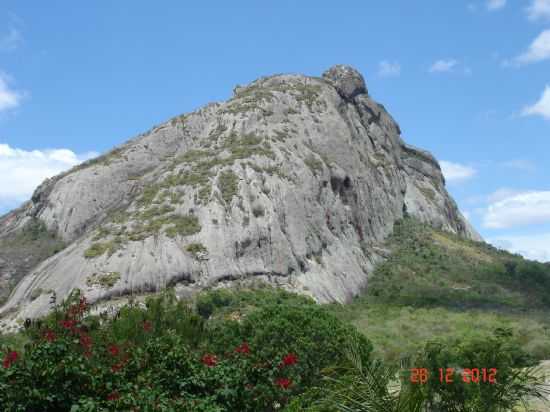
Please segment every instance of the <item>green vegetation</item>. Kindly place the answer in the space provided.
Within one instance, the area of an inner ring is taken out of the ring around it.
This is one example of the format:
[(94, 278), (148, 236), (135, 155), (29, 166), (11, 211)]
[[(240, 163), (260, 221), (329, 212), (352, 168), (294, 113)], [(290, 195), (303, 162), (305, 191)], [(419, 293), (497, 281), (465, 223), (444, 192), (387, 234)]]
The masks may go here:
[(183, 236), (189, 236), (200, 232), (202, 228), (197, 217), (193, 215), (173, 215), (170, 222), (173, 225), (166, 230), (166, 235), (170, 237)]
[(167, 205), (163, 205), (159, 207), (158, 206), (152, 207), (143, 211), (139, 214), (139, 218), (142, 220), (151, 220), (155, 218), (173, 212), (175, 209), (171, 206)]
[(293, 86), (293, 94), (297, 101), (301, 103), (306, 105), (310, 111), (314, 111), (314, 105), (322, 105), (323, 108), (326, 108), (326, 103), (319, 96), (321, 92), (321, 88), (319, 85), (315, 85), (300, 83), (294, 83)]
[(275, 96), (271, 90), (262, 86), (263, 85), (257, 83), (244, 88), (239, 89), (234, 98), (230, 100), (228, 106), (224, 109), (225, 113), (236, 114), (243, 114), (249, 111), (260, 109), (260, 104), (263, 102), (271, 103)]
[(212, 187), (209, 185), (204, 185), (198, 192), (198, 200), (203, 204), (209, 203), (208, 202), (211, 196), (212, 191)]
[(406, 219), (396, 223), (393, 234), (388, 241), (388, 246), (393, 252), (390, 258), (378, 267), (373, 275), (369, 286), (368, 295), (380, 302), (416, 306), (438, 306), (462, 309), (468, 308), (535, 309), (548, 309), (550, 305), (550, 267), (541, 263), (528, 261), (520, 257), (497, 249), (485, 243), (469, 241), (449, 233), (428, 228), (412, 219)]
[[(326, 108), (326, 102), (320, 98), (321, 86), (316, 84), (307, 83), (295, 80), (290, 80), (283, 83), (269, 85), (264, 82), (257, 82), (247, 87), (239, 89), (235, 96), (224, 110), (227, 113), (243, 115), (247, 112), (257, 110), (270, 110), (262, 107), (265, 103), (270, 104), (274, 102), (277, 93), (284, 93), (289, 94), (295, 98), (298, 104), (305, 105), (310, 111), (314, 111), (317, 105), (324, 109)], [(286, 113), (293, 114), (299, 113), (295, 109), (289, 108)]]
[[(172, 290), (147, 299), (145, 309), (133, 302), (122, 307), (115, 318), (89, 315), (90, 307), (77, 290), (49, 315), (18, 334), (0, 337), (0, 353), (4, 364), (0, 371), (0, 403), (4, 410), (38, 410), (46, 412), (128, 410), (146, 410), (222, 412), (401, 412), (439, 411), (452, 412), (507, 412), (531, 397), (542, 399), (547, 390), (541, 378), (532, 368), (533, 361), (522, 349), (516, 338), (506, 331), (495, 331), (486, 339), (465, 339), (453, 347), (433, 340), (412, 356), (406, 365), (382, 362), (373, 356), (371, 343), (353, 327), (334, 316), (327, 308), (306, 297), (267, 287), (235, 290), (221, 289), (202, 292), (192, 300), (177, 300)], [(466, 383), (461, 367), (497, 368), (497, 385), (488, 382)], [(411, 383), (412, 367), (425, 368), (430, 373), (424, 385)], [(439, 370), (451, 366), (453, 382), (447, 384), (439, 382)]]
[(363, 363), (370, 360), (371, 344), (351, 327), (340, 322), (332, 315), (310, 300), (280, 291), (266, 290), (256, 296), (253, 291), (235, 293), (230, 302), (246, 301), (250, 304), (244, 317), (240, 319), (225, 316), (228, 306), (219, 307), (220, 298), (209, 298), (209, 291), (199, 297), (202, 302), (212, 301), (214, 312), (208, 321), (195, 308), (193, 302), (177, 301), (171, 292), (147, 300), (145, 310), (133, 303), (123, 307), (117, 319), (105, 320), (88, 314), (89, 307), (77, 292), (38, 325), (0, 342), (0, 351), (5, 367), (0, 369), (0, 403), (4, 410), (39, 410), (45, 412), (119, 410), (174, 410), (255, 412), (272, 410), (274, 403), (282, 410), (291, 399), (303, 393), (347, 362), (343, 348), (346, 341), (352, 339), (357, 342)]
[(233, 197), (238, 193), (238, 189), (239, 179), (237, 175), (231, 170), (220, 173), (218, 177), (218, 187), (226, 204), (230, 204)]
[(188, 245), (185, 248), (186, 251), (192, 254), (195, 259), (200, 259), (202, 255), (208, 253), (208, 249), (201, 243), (192, 243)]
[[(239, 159), (245, 159), (255, 155), (260, 156), (265, 156), (274, 160), (275, 156), (271, 149), (261, 137), (251, 133), (243, 136), (239, 136), (233, 133), (223, 141), (222, 149), (229, 151), (231, 155), (229, 159), (226, 160), (227, 164), (232, 164)], [(264, 141), (264, 147), (259, 145)]]
[(111, 288), (119, 281), (121, 276), (119, 272), (109, 272), (105, 273), (95, 273), (89, 276), (86, 280), (87, 286), (91, 287), (96, 285), (104, 288)]
[(548, 359), (550, 355), (550, 337), (548, 333), (550, 326), (547, 312), (539, 312), (515, 313), (478, 309), (459, 310), (443, 307), (416, 307), (405, 305), (395, 305), (373, 301), (373, 299), (364, 296), (347, 305), (331, 305), (332, 312), (342, 320), (353, 324), (373, 342), (377, 356), (390, 361), (397, 361), (410, 356), (422, 348), (425, 343), (436, 338), (452, 346), (464, 340), (485, 338), (495, 330), (500, 329), (512, 331), (527, 352), (538, 359)]
[(122, 243), (121, 239), (117, 237), (113, 240), (104, 242), (97, 242), (92, 244), (84, 253), (84, 257), (89, 259), (104, 255), (106, 252), (109, 257), (116, 253), (120, 248)]
[(103, 226), (99, 228), (98, 228), (96, 232), (96, 234), (92, 240), (97, 241), (98, 241), (105, 238), (111, 234), (111, 232), (109, 228)]
[(296, 411), (301, 410), (320, 412), (344, 411), (351, 412), (504, 412), (517, 411), (516, 407), (526, 405), (528, 401), (537, 400), (545, 402), (550, 388), (545, 382), (538, 368), (534, 367), (513, 338), (497, 333), (485, 340), (464, 341), (458, 347), (449, 347), (437, 341), (428, 343), (411, 361), (412, 369), (395, 366), (376, 361), (365, 364), (358, 355), (359, 351), (353, 341), (348, 346), (347, 353), (352, 366), (336, 379), (329, 379), (331, 386), (326, 390), (318, 388), (300, 399), (289, 410)]
[(0, 282), (0, 305), (4, 302), (13, 288), (31, 269), (41, 262), (64, 249), (66, 245), (57, 235), (54, 231), (49, 231), (43, 221), (36, 218), (31, 218), (22, 228), (5, 236), (0, 239), (0, 259), (8, 264), (4, 267), (5, 273), (10, 273), (8, 282)]
[[(275, 155), (267, 142), (260, 137), (253, 134), (248, 134), (240, 136), (234, 133), (218, 143), (216, 148), (209, 149), (191, 150), (174, 160), (174, 170), (178, 164), (181, 168), (176, 172), (166, 177), (160, 186), (166, 190), (178, 186), (189, 186), (197, 190), (195, 197), (196, 201), (205, 204), (210, 200), (212, 193), (211, 179), (215, 178), (217, 169), (234, 165), (236, 161), (254, 156), (264, 156), (274, 159)], [(227, 189), (227, 197), (231, 192), (233, 183), (232, 178), (225, 180), (230, 172), (224, 172), (221, 176), (223, 184), (227, 183), (223, 190)], [(141, 204), (150, 204), (156, 195), (151, 189), (147, 196), (143, 195)]]
[(188, 116), (184, 114), (184, 115), (177, 116), (170, 120), (172, 121), (170, 122), (173, 127), (180, 126), (185, 127), (185, 122), (187, 117)]
[(59, 240), (55, 232), (48, 230), (44, 222), (36, 218), (31, 218), (28, 222), (21, 230), (10, 236), (0, 241), (0, 245), (4, 247), (16, 246), (17, 247), (28, 247), (35, 244), (43, 244), (52, 255), (63, 249), (66, 245), (60, 240)]
[[(178, 235), (187, 236), (198, 232), (202, 229), (196, 217), (172, 213), (176, 210), (172, 205), (162, 204), (163, 205), (150, 206), (144, 210), (137, 211), (132, 214), (125, 213), (123, 221), (125, 222), (132, 217), (134, 218), (131, 225), (123, 225), (113, 222), (109, 224), (109, 227), (101, 227), (93, 239), (95, 241), (85, 252), (84, 256), (87, 258), (93, 258), (104, 255), (107, 251), (110, 257), (125, 244), (131, 241), (142, 241), (152, 236), (158, 235), (164, 230), (167, 236), (174, 237)], [(162, 191), (161, 196), (165, 198), (171, 195)]]
[(86, 161), (57, 176), (56, 179), (60, 179), (67, 175), (76, 171), (85, 169), (89, 167), (97, 165), (106, 166), (106, 167), (117, 160), (122, 158), (123, 148), (116, 148), (104, 154)]
[(142, 194), (141, 198), (138, 200), (138, 204), (142, 206), (144, 206), (152, 204), (158, 193), (160, 189), (161, 188), (157, 185), (149, 185), (144, 188)]
[(387, 261), (378, 266), (370, 278), (367, 292), (347, 305), (331, 305), (332, 312), (344, 321), (350, 322), (373, 341), (378, 356), (393, 361), (409, 357), (418, 350), (428, 341), (436, 337), (452, 346), (465, 339), (483, 339), (497, 329), (509, 330), (516, 335), (527, 352), (538, 359), (548, 359), (550, 355), (550, 338), (548, 334), (550, 327), (548, 292), (550, 285), (550, 267), (497, 249), (487, 244), (467, 240), (449, 233), (432, 229), (408, 218), (397, 223), (387, 245), (393, 252)]

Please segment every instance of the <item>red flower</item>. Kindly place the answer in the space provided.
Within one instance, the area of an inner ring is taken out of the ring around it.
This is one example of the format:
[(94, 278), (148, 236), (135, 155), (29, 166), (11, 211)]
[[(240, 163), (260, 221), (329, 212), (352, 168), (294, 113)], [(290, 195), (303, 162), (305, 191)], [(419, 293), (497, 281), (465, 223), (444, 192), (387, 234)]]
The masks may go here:
[(48, 342), (52, 342), (56, 340), (56, 334), (51, 330), (46, 330), (44, 333), (44, 337)]
[(61, 323), (60, 324), (63, 328), (68, 329), (74, 330), (74, 327), (76, 323), (75, 320), (63, 320), (59, 322)]
[(290, 366), (296, 364), (298, 361), (298, 356), (293, 353), (289, 353), (283, 357), (282, 362), (279, 366), (280, 368), (286, 366)]
[(277, 378), (275, 382), (275, 384), (281, 388), (282, 389), (287, 389), (292, 385), (292, 381), (288, 378)]
[(85, 334), (81, 334), (80, 338), (80, 342), (81, 346), (88, 350), (91, 348), (92, 344), (92, 340), (90, 336)]
[(249, 354), (250, 352), (250, 348), (247, 342), (244, 342), (234, 350), (238, 353)]
[(7, 369), (8, 368), (18, 359), (18, 353), (15, 351), (9, 351), (5, 356), (3, 360), (3, 367)]
[(111, 355), (111, 356), (115, 357), (119, 355), (120, 351), (118, 346), (113, 344), (108, 347), (108, 351)]
[(149, 321), (144, 321), (143, 324), (143, 330), (146, 332), (148, 332), (152, 330), (152, 323)]
[(119, 399), (120, 399), (120, 393), (119, 395), (118, 391), (114, 391), (107, 395), (107, 400), (110, 401), (115, 401)]
[(209, 367), (215, 366), (217, 363), (217, 358), (215, 355), (209, 354), (205, 354), (202, 358), (202, 363), (205, 365)]
[(123, 368), (124, 364), (123, 362), (119, 362), (113, 365), (112, 365), (111, 369), (114, 373), (118, 372)]

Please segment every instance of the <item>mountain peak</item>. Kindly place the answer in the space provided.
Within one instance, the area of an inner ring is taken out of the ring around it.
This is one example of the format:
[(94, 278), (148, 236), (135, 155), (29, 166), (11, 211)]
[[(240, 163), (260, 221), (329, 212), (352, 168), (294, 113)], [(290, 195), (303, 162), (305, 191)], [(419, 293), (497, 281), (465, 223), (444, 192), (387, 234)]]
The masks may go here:
[(368, 93), (364, 79), (360, 72), (351, 66), (345, 65), (334, 65), (321, 75), (336, 88), (342, 97), (349, 100), (360, 94), (366, 94)]
[[(193, 293), (206, 287), (263, 281), (312, 296), (319, 301), (347, 301), (368, 285), (368, 277), (375, 265), (386, 257), (379, 247), (392, 231), (394, 222), (407, 215), (466, 238), (481, 239), (463, 217), (447, 192), (439, 164), (429, 153), (403, 143), (398, 126), (386, 110), (369, 96), (362, 74), (348, 66), (336, 65), (325, 72), (322, 78), (299, 75), (281, 75), (261, 78), (246, 86), (236, 88), (233, 98), (175, 118), (109, 152), (45, 182), (25, 205), (0, 219), (0, 280), (0, 292), (10, 292), (8, 285), (18, 283), (0, 313), (31, 318), (47, 312), (53, 291), (60, 300), (78, 287), (91, 302), (101, 303), (115, 296), (133, 295), (175, 286), (180, 294)], [(37, 253), (32, 261), (25, 263), (25, 251), (44, 250), (45, 243), (53, 253)], [(19, 239), (19, 253), (9, 252), (14, 239)], [(67, 247), (60, 251), (61, 240)]]

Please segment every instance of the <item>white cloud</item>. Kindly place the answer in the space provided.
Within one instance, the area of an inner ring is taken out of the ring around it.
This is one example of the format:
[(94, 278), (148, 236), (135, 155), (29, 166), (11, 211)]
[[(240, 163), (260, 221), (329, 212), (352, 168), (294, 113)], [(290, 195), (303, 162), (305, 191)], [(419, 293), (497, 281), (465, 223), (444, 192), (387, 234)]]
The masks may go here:
[(22, 40), (22, 37), (19, 31), (14, 27), (10, 27), (7, 33), (0, 38), (0, 51), (8, 52), (17, 49), (20, 44)]
[(429, 72), (434, 73), (451, 72), (458, 63), (458, 61), (454, 59), (443, 59), (435, 61), (429, 69)]
[(542, 94), (539, 100), (535, 104), (528, 106), (523, 109), (521, 114), (524, 116), (534, 115), (538, 115), (550, 120), (550, 86), (546, 85), (545, 89)]
[(382, 77), (388, 77), (399, 76), (401, 72), (401, 66), (396, 62), (392, 62), (394, 63), (384, 60), (379, 63), (379, 67), (378, 74)]
[(501, 236), (490, 239), (487, 241), (498, 247), (507, 250), (513, 253), (517, 253), (529, 259), (545, 262), (550, 261), (550, 233), (543, 234), (526, 235), (510, 236)]
[(536, 170), (536, 166), (532, 161), (525, 159), (515, 159), (513, 160), (507, 161), (502, 163), (502, 166), (522, 171), (528, 172), (532, 172)]
[(472, 177), (476, 174), (476, 170), (474, 168), (457, 163), (446, 161), (439, 161), (444, 176), (447, 181), (451, 182), (462, 181), (468, 179)]
[(56, 175), (90, 158), (97, 156), (97, 153), (77, 154), (70, 150), (66, 149), (35, 150), (29, 151), (11, 147), (6, 144), (0, 144), (0, 210), (6, 210), (17, 204), (29, 199), (36, 187), (45, 179)]
[(487, 196), (487, 197), (483, 198), (484, 202), (493, 203), (524, 193), (526, 192), (524, 191), (508, 188), (500, 188)]
[(505, 7), (507, 2), (506, 0), (488, 0), (487, 3), (487, 9), (490, 11), (494, 11), (499, 10)]
[(546, 18), (550, 18), (550, 0), (532, 0), (530, 6), (526, 9), (528, 18), (533, 21)]
[[(532, 42), (526, 51), (514, 59), (513, 60), (512, 64), (518, 66), (539, 62), (550, 58), (550, 28), (540, 33)], [(509, 66), (511, 62), (505, 62), (504, 64)]]
[(550, 223), (550, 191), (530, 191), (503, 197), (495, 201), (486, 208), (483, 218), (483, 227), (493, 229), (501, 229), (535, 224)]
[(15, 108), (19, 105), (22, 98), (23, 94), (10, 88), (9, 83), (10, 79), (7, 75), (0, 72), (0, 112), (6, 110)]
[[(515, 195), (520, 194), (526, 192), (523, 190), (518, 190), (504, 187), (497, 190), (488, 195), (472, 195), (465, 199), (465, 203), (469, 205), (480, 205), (492, 203), (511, 197)], [(479, 207), (474, 210), (475, 214), (480, 216), (484, 215), (486, 209), (482, 207)]]

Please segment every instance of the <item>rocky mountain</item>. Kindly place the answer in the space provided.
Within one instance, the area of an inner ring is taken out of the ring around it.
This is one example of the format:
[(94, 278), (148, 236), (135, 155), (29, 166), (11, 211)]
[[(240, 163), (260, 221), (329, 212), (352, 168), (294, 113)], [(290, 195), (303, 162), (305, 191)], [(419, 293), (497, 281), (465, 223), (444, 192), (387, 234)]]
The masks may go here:
[(0, 278), (5, 292), (16, 284), (0, 313), (8, 318), (37, 316), (47, 312), (53, 292), (59, 301), (74, 288), (80, 288), (91, 302), (107, 301), (114, 296), (143, 293), (174, 285), (179, 294), (191, 293), (205, 287), (259, 279), (313, 296), (319, 301), (347, 301), (368, 285), (368, 274), (388, 253), (380, 244), (391, 233), (394, 222), (406, 215), (469, 239), (482, 240), (460, 213), (446, 190), (442, 171), (432, 154), (403, 143), (400, 128), (384, 108), (370, 97), (362, 75), (352, 67), (337, 65), (318, 77), (283, 75), (260, 78), (249, 85), (235, 88), (233, 97), (226, 102), (213, 104), (170, 120), (104, 155), (44, 182), (24, 206), (0, 218)]

